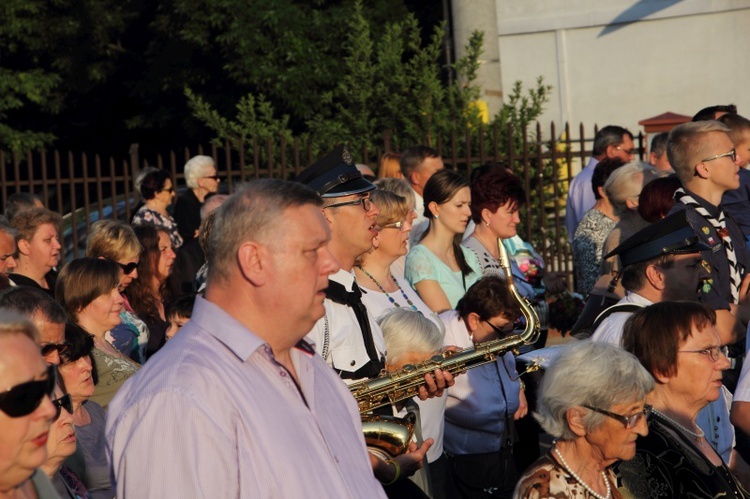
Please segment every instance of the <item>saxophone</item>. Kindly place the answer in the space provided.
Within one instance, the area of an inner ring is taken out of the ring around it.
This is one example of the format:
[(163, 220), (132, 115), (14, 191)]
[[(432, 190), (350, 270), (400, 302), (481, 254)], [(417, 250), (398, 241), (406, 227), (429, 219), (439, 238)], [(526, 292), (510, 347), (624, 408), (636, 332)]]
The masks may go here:
[[(381, 373), (379, 377), (354, 383), (348, 387), (358, 403), (360, 413), (365, 414), (375, 409), (402, 401), (418, 395), (418, 388), (424, 384), (425, 374), (431, 374), (436, 368), (448, 372), (454, 376), (464, 373), (469, 369), (493, 362), (500, 356), (509, 351), (515, 351), (518, 347), (536, 342), (540, 334), (540, 326), (537, 314), (527, 299), (519, 294), (511, 272), (509, 257), (500, 239), (498, 239), (499, 262), (505, 273), (507, 287), (519, 304), (527, 325), (521, 333), (477, 344), (472, 348), (456, 351), (447, 351), (432, 357), (416, 365), (406, 365), (399, 371), (388, 373)], [(366, 441), (371, 452), (385, 459), (398, 455), (406, 451), (413, 435), (414, 420), (404, 421), (399, 418), (363, 415), (363, 427)]]

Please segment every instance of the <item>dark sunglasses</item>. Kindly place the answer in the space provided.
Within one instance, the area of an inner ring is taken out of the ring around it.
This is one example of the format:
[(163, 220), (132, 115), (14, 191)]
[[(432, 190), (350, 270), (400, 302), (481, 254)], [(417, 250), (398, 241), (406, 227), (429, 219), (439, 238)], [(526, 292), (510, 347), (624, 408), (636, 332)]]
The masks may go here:
[(0, 393), (0, 410), (10, 417), (14, 418), (28, 415), (35, 411), (39, 406), (45, 396), (51, 396), (54, 390), (56, 381), (56, 373), (55, 366), (47, 366), (46, 379), (29, 381), (15, 386)]
[(488, 324), (493, 330), (496, 333), (502, 338), (510, 334), (514, 331), (515, 325), (513, 322), (508, 323), (507, 325), (501, 328), (493, 324), (487, 320), (483, 321)]
[(174, 191), (174, 187), (171, 187), (167, 189), (161, 189), (160, 193), (161, 192), (166, 192), (173, 193)]
[(41, 353), (44, 358), (49, 355), (56, 350), (59, 355), (64, 355), (67, 351), (69, 347), (69, 344), (65, 342), (59, 344), (51, 343), (46, 343), (41, 346)]
[(131, 262), (127, 264), (123, 264), (119, 262), (116, 262), (120, 267), (125, 275), (129, 275), (130, 274), (138, 268), (139, 264), (139, 262)]
[(57, 399), (52, 400), (52, 402), (55, 407), (56, 412), (53, 421), (55, 421), (59, 418), (61, 414), (61, 410), (64, 408), (68, 413), (72, 415), (73, 413), (72, 401), (69, 394), (66, 394), (61, 397)]
[(213, 175), (211, 176), (206, 176), (201, 178), (203, 178), (212, 179), (216, 181), (220, 181), (220, 176), (218, 175)]

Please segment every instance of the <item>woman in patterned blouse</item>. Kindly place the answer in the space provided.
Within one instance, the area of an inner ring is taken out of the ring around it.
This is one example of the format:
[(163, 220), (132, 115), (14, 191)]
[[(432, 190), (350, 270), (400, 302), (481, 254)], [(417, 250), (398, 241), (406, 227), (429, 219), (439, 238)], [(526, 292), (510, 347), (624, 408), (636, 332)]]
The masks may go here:
[(175, 250), (182, 246), (183, 240), (178, 231), (177, 223), (167, 210), (175, 198), (175, 190), (171, 179), (167, 171), (158, 169), (148, 172), (144, 177), (140, 185), (140, 192), (145, 204), (134, 215), (131, 225), (136, 226), (150, 224), (164, 229), (169, 233), (172, 244)]

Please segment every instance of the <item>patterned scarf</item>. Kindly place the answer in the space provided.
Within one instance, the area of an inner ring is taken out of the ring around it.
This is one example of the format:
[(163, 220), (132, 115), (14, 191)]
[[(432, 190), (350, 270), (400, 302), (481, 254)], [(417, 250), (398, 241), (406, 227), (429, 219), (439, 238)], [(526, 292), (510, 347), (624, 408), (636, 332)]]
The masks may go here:
[(680, 188), (675, 191), (674, 197), (675, 201), (680, 202), (695, 209), (697, 213), (706, 219), (713, 227), (722, 241), (729, 264), (730, 272), (730, 290), (734, 304), (739, 301), (739, 294), (741, 278), (738, 266), (737, 259), (733, 244), (729, 231), (726, 227), (726, 220), (725, 215), (722, 209), (719, 210), (718, 219), (713, 217), (710, 213), (691, 196), (685, 192), (683, 188)]

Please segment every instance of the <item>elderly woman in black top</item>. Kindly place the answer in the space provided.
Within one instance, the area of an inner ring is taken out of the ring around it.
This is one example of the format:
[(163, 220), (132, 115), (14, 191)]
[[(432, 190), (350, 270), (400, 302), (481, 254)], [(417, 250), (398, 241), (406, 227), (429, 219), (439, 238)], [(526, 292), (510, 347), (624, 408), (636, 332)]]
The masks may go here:
[(704, 433), (696, 424), (697, 412), (722, 394), (722, 374), (730, 365), (715, 326), (716, 318), (714, 311), (698, 303), (688, 302), (660, 302), (634, 313), (625, 325), (622, 342), (624, 348), (636, 356), (657, 382), (651, 401), (654, 410), (649, 435), (638, 441), (635, 460), (619, 465), (617, 469), (624, 485), (634, 497), (679, 497), (689, 492), (694, 497), (750, 497), (706, 439)]

